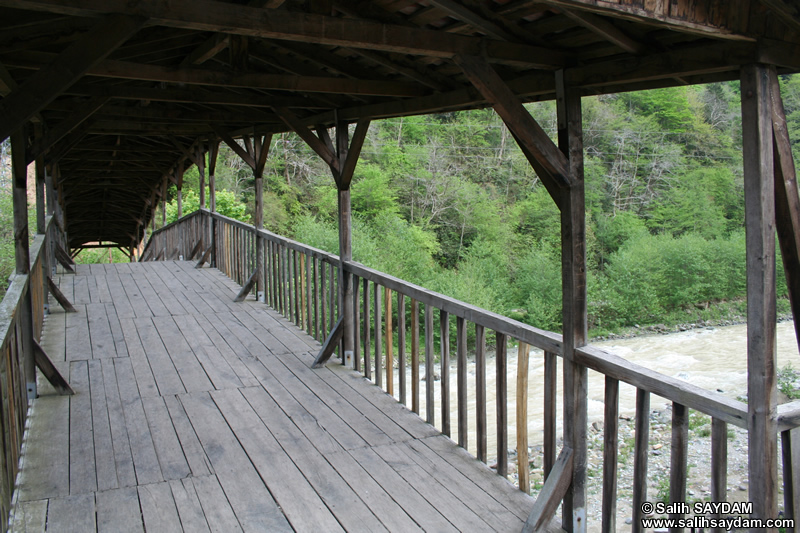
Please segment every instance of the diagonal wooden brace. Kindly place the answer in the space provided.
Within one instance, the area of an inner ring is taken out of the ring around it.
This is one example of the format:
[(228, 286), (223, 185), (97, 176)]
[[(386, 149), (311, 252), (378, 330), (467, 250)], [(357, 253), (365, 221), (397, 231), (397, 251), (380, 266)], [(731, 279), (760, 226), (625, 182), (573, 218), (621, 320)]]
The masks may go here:
[(311, 368), (322, 368), (330, 358), (343, 337), (344, 329), (344, 322), (343, 317), (340, 317), (335, 326), (328, 336)]
[(60, 395), (74, 395), (74, 391), (53, 364), (41, 346), (34, 339), (33, 341), (35, 364), (46, 378)]
[(258, 271), (256, 268), (250, 276), (248, 280), (234, 300), (234, 302), (240, 302), (244, 300), (253, 288), (257, 279)]
[(195, 245), (192, 249), (192, 250), (187, 260), (193, 260), (194, 258), (197, 254), (202, 248), (203, 242), (201, 238)]
[(47, 281), (48, 287), (50, 292), (58, 302), (64, 310), (64, 311), (69, 313), (73, 313), (78, 312), (71, 303), (49, 276), (47, 276)]
[(196, 265), (195, 266), (196, 270), (202, 267), (209, 259), (211, 255), (213, 245), (207, 248)]
[(55, 248), (55, 256), (59, 263), (68, 271), (74, 273), (75, 271), (73, 267), (75, 263), (63, 247), (58, 243), (56, 243)]
[(556, 512), (572, 480), (573, 461), (572, 449), (565, 446), (562, 450), (547, 480), (542, 488), (530, 514), (522, 530), (523, 533), (529, 533), (545, 531)]

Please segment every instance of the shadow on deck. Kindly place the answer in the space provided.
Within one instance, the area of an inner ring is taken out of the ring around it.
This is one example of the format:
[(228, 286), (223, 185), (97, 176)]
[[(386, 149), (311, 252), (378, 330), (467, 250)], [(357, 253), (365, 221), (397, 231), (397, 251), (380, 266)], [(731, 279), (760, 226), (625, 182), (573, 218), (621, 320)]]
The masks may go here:
[(68, 315), (56, 307), (46, 320), (42, 345), (76, 391), (74, 397), (56, 396), (46, 382), (40, 384), (40, 397), (33, 403), (11, 530), (42, 531), (383, 531), (520, 531), (534, 501), (364, 378), (334, 363), (319, 371), (308, 368), (321, 345), (269, 308), (253, 301), (231, 302), (240, 287), (215, 269), (195, 269), (189, 262), (149, 262), (128, 264), (79, 266), (77, 274), (60, 276), (60, 287), (79, 311)]

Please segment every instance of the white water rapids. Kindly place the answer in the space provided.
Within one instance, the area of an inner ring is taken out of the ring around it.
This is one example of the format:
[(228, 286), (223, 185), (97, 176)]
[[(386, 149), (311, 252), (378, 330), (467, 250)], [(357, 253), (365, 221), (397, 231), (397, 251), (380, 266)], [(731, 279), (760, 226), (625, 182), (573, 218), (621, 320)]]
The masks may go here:
[[(744, 396), (747, 388), (746, 325), (736, 325), (723, 327), (698, 329), (664, 335), (652, 335), (592, 343), (596, 346), (650, 369), (712, 391), (719, 391), (732, 398)], [(529, 446), (541, 445), (543, 434), (543, 382), (544, 362), (541, 350), (532, 350), (530, 354), (528, 402)], [(494, 357), (487, 357), (486, 379), (487, 383), (488, 455), (490, 464), (496, 456), (496, 378)], [(789, 321), (778, 324), (777, 333), (778, 340), (777, 359), (778, 369), (790, 364), (796, 369), (800, 369), (800, 359), (793, 323)], [(509, 347), (507, 370), (508, 398), (508, 448), (515, 449), (517, 349)], [(588, 414), (590, 423), (603, 420), (604, 376), (589, 370)], [(467, 449), (476, 455), (475, 362), (470, 358), (468, 369), (469, 432)], [(451, 436), (457, 441), (457, 390), (454, 354), (451, 354), (450, 384)], [(620, 416), (634, 417), (636, 388), (620, 382)], [(561, 436), (562, 414), (562, 389), (561, 362), (559, 357), (557, 422), (557, 436)], [(435, 425), (441, 429), (441, 381), (435, 381)], [(420, 414), (425, 418), (425, 366), (420, 368)], [(668, 402), (660, 397), (651, 396), (651, 409), (663, 409)], [(411, 407), (411, 374), (407, 366), (408, 406)], [(398, 375), (395, 371), (395, 397), (399, 397)], [(492, 348), (493, 336), (487, 336), (487, 346)], [(437, 362), (436, 373), (442, 374)]]

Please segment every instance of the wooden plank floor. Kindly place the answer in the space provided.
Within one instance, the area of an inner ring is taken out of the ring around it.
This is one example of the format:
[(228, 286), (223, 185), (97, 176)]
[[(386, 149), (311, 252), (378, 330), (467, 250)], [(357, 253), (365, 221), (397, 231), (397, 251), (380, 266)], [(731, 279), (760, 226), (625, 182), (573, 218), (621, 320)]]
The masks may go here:
[(58, 285), (79, 311), (65, 315), (58, 307), (48, 316), (42, 345), (77, 392), (73, 397), (57, 397), (45, 382), (40, 384), (40, 397), (34, 403), (11, 524), (13, 531), (81, 532), (392, 531), (519, 531), (534, 502), (365, 379), (333, 362), (320, 371), (308, 368), (320, 344), (265, 306), (254, 301), (232, 303), (239, 288), (216, 269), (198, 269), (188, 262), (151, 262), (130, 264), (78, 266), (78, 273), (59, 276)]

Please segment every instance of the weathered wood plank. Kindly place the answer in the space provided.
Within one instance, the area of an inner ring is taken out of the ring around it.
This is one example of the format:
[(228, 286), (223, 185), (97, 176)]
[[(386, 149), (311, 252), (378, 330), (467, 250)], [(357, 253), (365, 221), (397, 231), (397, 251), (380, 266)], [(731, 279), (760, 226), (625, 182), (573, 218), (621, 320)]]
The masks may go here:
[(50, 396), (40, 396), (36, 401), (29, 418), (31, 427), (43, 428), (42, 438), (30, 439), (27, 444), (26, 457), (20, 480), (18, 500), (22, 502), (69, 496), (69, 433), (69, 411), (70, 401), (68, 397)]
[(77, 313), (71, 313), (66, 316), (66, 358), (69, 361), (84, 360), (91, 358), (91, 348), (88, 323), (86, 311), (86, 306), (81, 304), (76, 304)]
[(237, 388), (243, 386), (241, 380), (237, 377), (236, 373), (211, 340), (204, 329), (200, 326), (195, 318), (191, 316), (173, 316), (174, 320), (206, 374), (216, 389), (231, 388)]
[(206, 476), (213, 473), (213, 468), (183, 407), (177, 396), (169, 396), (163, 397), (170, 416), (184, 455), (194, 477), (202, 476)]
[(183, 480), (171, 480), (169, 484), (174, 502), (179, 515), (180, 525), (183, 530), (187, 532), (210, 533), (209, 527), (196, 491), (192, 482), (192, 478), (187, 478)]
[(244, 530), (281, 531), (291, 531), (291, 528), (234, 435), (228, 426), (214, 402), (207, 393), (194, 393), (181, 396), (181, 402), (212, 464), (227, 498)]
[(195, 316), (194, 318), (212, 342), (221, 355), (233, 370), (243, 386), (250, 386), (257, 385), (258, 381), (239, 356), (232, 345), (227, 342), (232, 336), (226, 336), (218, 332), (207, 317), (199, 316)]
[(165, 532), (176, 531), (183, 531), (177, 508), (169, 482), (165, 482), (138, 486), (138, 495), (142, 517), (146, 531), (161, 531)]
[(136, 478), (132, 453), (124, 413), (117, 383), (117, 378), (113, 359), (101, 360), (102, 366), (105, 395), (113, 447), (117, 480), (120, 487), (127, 487), (136, 485)]
[(134, 320), (135, 327), (140, 339), (160, 395), (179, 394), (186, 392), (184, 385), (159, 335), (158, 331), (150, 318), (144, 318)]
[(18, 501), (14, 509), (9, 530), (14, 533), (18, 532), (33, 533), (45, 533), (47, 522), (48, 500), (38, 500), (25, 502)]
[(70, 365), (70, 381), (76, 393), (71, 399), (70, 405), (69, 452), (70, 458), (69, 462), (70, 494), (78, 494), (97, 491), (91, 405), (91, 399), (89, 391), (89, 382), (88, 365), (86, 361), (73, 361)]
[(165, 480), (181, 479), (190, 475), (191, 471), (186, 459), (175, 429), (163, 398), (143, 398), (142, 403), (162, 474)]
[(104, 303), (90, 303), (86, 305), (86, 311), (88, 319), (89, 333), (91, 341), (91, 358), (117, 357), (115, 344)]
[(125, 349), (128, 354), (133, 367), (141, 397), (149, 397), (158, 396), (158, 388), (147, 356), (136, 328), (135, 321), (127, 317), (120, 320), (120, 327), (123, 334), (125, 345)]
[(159, 336), (187, 392), (206, 391), (214, 388), (212, 384), (177, 325), (171, 317), (164, 317), (153, 321)]
[(191, 483), (195, 490), (210, 529), (211, 533), (237, 533), (242, 531), (231, 504), (223, 491), (219, 481), (215, 475), (190, 478), (184, 481), (185, 484)]
[(362, 448), (350, 452), (354, 459), (367, 471), (371, 473), (373, 478), (412, 518), (418, 524), (423, 524), (426, 529), (437, 531), (458, 531), (455, 527), (424, 497), (414, 490), (408, 490), (407, 483), (395, 470), (374, 451), (369, 448)]
[(117, 357), (126, 357), (129, 355), (125, 341), (125, 336), (115, 309), (113, 303), (105, 303), (105, 309), (116, 351)]
[[(212, 397), (272, 495), (293, 528), (299, 531), (343, 531), (336, 519), (306, 478), (301, 470), (303, 463), (296, 465), (275, 438), (268, 428), (273, 426), (274, 414), (282, 415), (279, 410), (264, 420), (260, 418), (238, 390), (214, 391)], [(341, 500), (327, 495), (333, 505), (342, 504)], [(322, 476), (322, 472), (315, 468), (317, 476)], [(263, 392), (263, 388), (258, 388), (256, 393)], [(269, 414), (261, 409), (263, 415)]]
[(129, 359), (119, 358), (114, 360), (114, 365), (120, 397), (123, 408), (137, 481), (138, 485), (163, 481), (163, 477), (140, 397), (137, 389), (132, 367)]
[(95, 493), (86, 493), (84, 494), (72, 495), (62, 498), (55, 498), (50, 500), (48, 508), (47, 533), (84, 533), (97, 530), (95, 506)]
[(97, 527), (98, 533), (143, 533), (144, 531), (137, 488), (129, 487), (96, 493)]
[(95, 460), (97, 479), (97, 487), (99, 491), (118, 488), (118, 483), (113, 445), (104, 384), (102, 362), (98, 360), (88, 361), (89, 382), (91, 393), (91, 412), (94, 441)]

